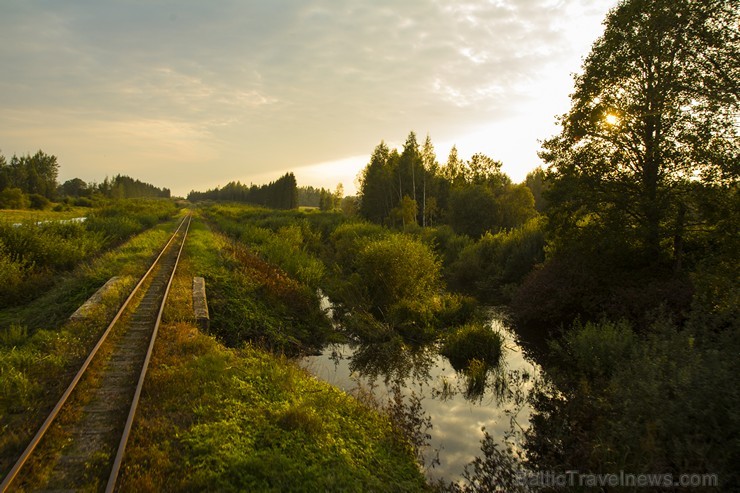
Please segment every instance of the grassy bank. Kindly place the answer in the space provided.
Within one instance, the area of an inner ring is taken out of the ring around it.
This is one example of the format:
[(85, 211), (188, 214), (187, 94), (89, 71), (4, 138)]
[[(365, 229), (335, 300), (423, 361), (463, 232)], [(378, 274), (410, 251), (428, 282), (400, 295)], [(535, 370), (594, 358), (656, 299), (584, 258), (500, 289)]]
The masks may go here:
[[(250, 267), (251, 260), (242, 257), (231, 242), (211, 232), (196, 219), (172, 292), (164, 323), (159, 336), (124, 467), (121, 491), (420, 491), (426, 488), (410, 446), (388, 419), (344, 393), (316, 379), (285, 358), (243, 343), (239, 348), (227, 348), (213, 337), (201, 333), (193, 327), (190, 291), (193, 275), (206, 275), (209, 294), (225, 298), (210, 306), (214, 333), (237, 327), (245, 313), (232, 307), (247, 303), (253, 321), (264, 320), (284, 311), (287, 300), (268, 298), (262, 305), (231, 296), (245, 292), (232, 286), (256, 286), (255, 292), (262, 289), (262, 271)], [(282, 284), (291, 285), (290, 277), (275, 278), (277, 291)], [(285, 323), (282, 329), (290, 336), (291, 327)]]

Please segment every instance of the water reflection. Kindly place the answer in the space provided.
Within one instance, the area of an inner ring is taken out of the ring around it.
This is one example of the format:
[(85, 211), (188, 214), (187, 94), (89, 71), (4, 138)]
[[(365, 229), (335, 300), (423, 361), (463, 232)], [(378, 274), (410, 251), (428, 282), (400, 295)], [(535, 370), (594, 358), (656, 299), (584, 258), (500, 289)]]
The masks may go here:
[[(482, 427), (494, 437), (506, 438), (515, 430), (524, 431), (528, 426), (530, 412), (525, 399), (540, 369), (525, 357), (512, 332), (493, 314), (489, 323), (504, 336), (504, 352), (498, 366), (476, 372), (455, 370), (447, 359), (439, 354), (436, 345), (413, 346), (398, 338), (368, 345), (356, 344), (343, 344), (326, 347), (322, 355), (303, 358), (302, 365), (321, 378), (347, 391), (353, 391), (359, 387), (371, 392), (378, 401), (392, 400), (394, 389), (400, 389), (405, 396), (418, 399), (432, 426), (427, 465), (435, 468), (428, 470), (431, 477), (455, 481), (461, 477), (464, 466), (480, 454), (480, 441), (483, 437)], [(439, 465), (431, 463), (436, 451), (439, 455)]]
[(408, 380), (415, 382), (421, 382), (429, 379), (431, 369), (436, 361), (437, 353), (436, 348), (430, 345), (417, 347), (405, 343), (402, 338), (396, 337), (386, 342), (363, 344), (356, 346), (349, 362), (349, 369), (353, 372), (358, 373), (370, 380), (382, 380), (385, 384), (398, 383)]

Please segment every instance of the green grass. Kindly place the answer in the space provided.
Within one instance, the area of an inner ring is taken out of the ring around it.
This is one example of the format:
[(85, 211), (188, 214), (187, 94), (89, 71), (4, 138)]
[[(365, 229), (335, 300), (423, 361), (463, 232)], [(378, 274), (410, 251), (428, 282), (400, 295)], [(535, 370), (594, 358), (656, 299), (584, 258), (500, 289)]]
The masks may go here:
[[(191, 285), (193, 276), (205, 275), (213, 325), (237, 325), (242, 313), (237, 310), (224, 311), (225, 304), (210, 304), (215, 290), (231, 305), (241, 305), (245, 299), (232, 297), (242, 292), (226, 290), (223, 286), (261, 285), (261, 271), (238, 267), (240, 261), (253, 262), (233, 253), (230, 243), (196, 220), (173, 286), (147, 380), (124, 466), (121, 491), (425, 491), (424, 479), (415, 462), (412, 449), (386, 417), (359, 403), (356, 399), (316, 379), (287, 359), (249, 344), (229, 349), (213, 337), (199, 332), (192, 323)], [(264, 305), (266, 309), (283, 310), (277, 298)]]
[[(43, 421), (45, 414), (57, 400), (81, 363), (134, 283), (146, 270), (150, 262), (174, 228), (173, 221), (158, 226), (132, 239), (88, 264), (79, 267), (59, 280), (52, 289), (30, 303), (10, 309), (0, 310), (0, 474), (4, 474)], [(116, 290), (110, 291), (88, 321), (68, 322), (67, 317), (98, 288), (114, 275), (123, 276), (123, 281)]]
[(72, 207), (67, 210), (62, 211), (44, 210), (0, 210), (0, 222), (20, 223), (25, 222), (54, 221), (63, 220), (79, 217), (85, 217), (90, 213), (92, 209), (88, 207)]
[(0, 308), (21, 305), (37, 297), (53, 286), (61, 273), (67, 272), (118, 245), (129, 238), (173, 216), (176, 212), (176, 205), (172, 201), (139, 199), (113, 201), (97, 209), (90, 210), (84, 223), (62, 223), (54, 221), (37, 224), (34, 220), (18, 224), (0, 220)]

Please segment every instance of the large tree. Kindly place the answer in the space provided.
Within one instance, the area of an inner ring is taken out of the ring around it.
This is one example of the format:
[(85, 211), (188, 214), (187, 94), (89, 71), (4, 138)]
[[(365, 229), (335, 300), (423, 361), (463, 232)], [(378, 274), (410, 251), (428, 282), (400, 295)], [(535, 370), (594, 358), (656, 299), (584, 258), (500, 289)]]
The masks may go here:
[(740, 152), (737, 138), (740, 85), (739, 4), (723, 0), (624, 0), (608, 14), (603, 35), (596, 41), (583, 65), (583, 72), (576, 77), (571, 110), (561, 118), (562, 134), (544, 142), (542, 156), (549, 165), (552, 204), (551, 222), (565, 238), (578, 239), (578, 231), (589, 230), (629, 242), (655, 260), (670, 254), (679, 258), (684, 231), (696, 218), (692, 216), (692, 194), (700, 187), (736, 187)]

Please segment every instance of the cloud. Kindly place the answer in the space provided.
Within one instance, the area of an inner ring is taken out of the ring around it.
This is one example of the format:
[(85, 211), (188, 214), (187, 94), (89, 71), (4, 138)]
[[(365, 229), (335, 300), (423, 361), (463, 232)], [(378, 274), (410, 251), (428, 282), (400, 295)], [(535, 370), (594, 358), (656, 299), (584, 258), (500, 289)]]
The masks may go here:
[[(0, 85), (0, 110), (94, 115), (90, 122), (117, 121), (130, 126), (132, 121), (165, 122), (198, 128), (224, 160), (210, 171), (223, 179), (343, 158), (370, 151), (382, 139), (401, 139), (412, 129), (422, 134), (430, 131), (435, 141), (452, 139), (491, 122), (511, 117), (541, 96), (542, 84), (572, 53), (572, 19), (598, 15), (587, 11), (585, 0), (485, 0), (347, 1), (321, 0), (231, 1), (209, 2), (193, 1), (114, 2), (37, 0), (6, 5), (0, 23), (6, 42), (0, 45), (0, 62), (5, 69)], [(38, 133), (35, 147), (45, 147), (49, 134)], [(168, 132), (156, 132), (150, 138), (170, 139)], [(0, 128), (0, 140), (9, 139), (6, 129)], [(125, 141), (119, 142), (120, 152), (125, 152)], [(67, 144), (85, 146), (82, 141)]]

